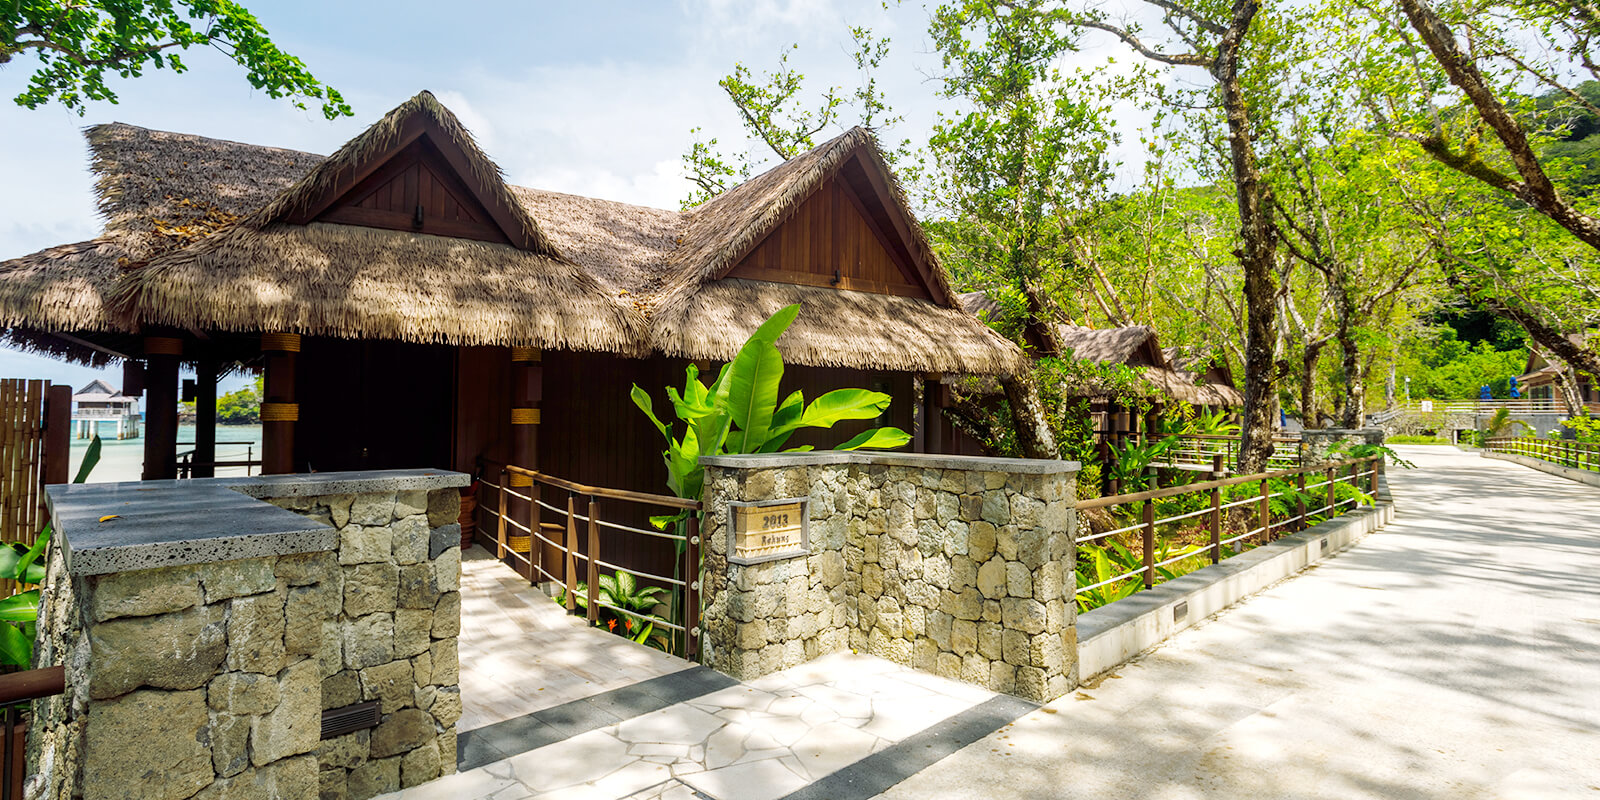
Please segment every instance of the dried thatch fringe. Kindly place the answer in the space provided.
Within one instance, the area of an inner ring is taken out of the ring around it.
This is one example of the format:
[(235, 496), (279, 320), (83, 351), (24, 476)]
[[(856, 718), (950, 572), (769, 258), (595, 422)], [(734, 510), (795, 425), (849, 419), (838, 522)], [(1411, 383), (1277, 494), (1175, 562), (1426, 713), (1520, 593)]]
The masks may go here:
[(103, 299), (111, 292), (122, 272), (118, 262), (127, 254), (118, 237), (102, 237), (91, 241), (58, 246), (5, 262), (0, 262), (0, 327), (22, 326), (59, 330), (126, 330), (111, 315)]
[(258, 228), (283, 219), (286, 215), (303, 209), (337, 182), (345, 170), (362, 164), (373, 154), (393, 146), (398, 140), (407, 119), (418, 114), (429, 116), (464, 153), (474, 177), (494, 195), (516, 217), (534, 252), (556, 259), (564, 258), (507, 187), (500, 169), (482, 151), (469, 131), (429, 91), (423, 91), (397, 107), (312, 169), (292, 186), (246, 220), (246, 224)]
[(899, 371), (955, 372), (974, 374), (1012, 374), (1024, 365), (1021, 350), (961, 310), (942, 308), (914, 298), (737, 279), (725, 279), (708, 284), (671, 308), (658, 309), (651, 319), (651, 349), (667, 355), (693, 359), (730, 360), (758, 325), (786, 304), (801, 303), (801, 313), (776, 345), (792, 363)]
[(1059, 341), (1063, 348), (1070, 348), (1074, 357), (1081, 360), (1112, 364), (1124, 364), (1134, 352), (1154, 335), (1153, 328), (1143, 325), (1100, 329), (1093, 329), (1069, 324), (1057, 325)]
[(640, 354), (642, 318), (606, 294), (594, 279), (575, 265), (501, 244), (355, 226), (315, 223), (307, 226), (276, 224), (261, 230), (239, 225), (183, 250), (158, 259), (129, 276), (118, 287), (115, 300), (136, 307), (143, 323), (228, 331), (284, 330), (311, 335), (465, 345), (511, 345)]

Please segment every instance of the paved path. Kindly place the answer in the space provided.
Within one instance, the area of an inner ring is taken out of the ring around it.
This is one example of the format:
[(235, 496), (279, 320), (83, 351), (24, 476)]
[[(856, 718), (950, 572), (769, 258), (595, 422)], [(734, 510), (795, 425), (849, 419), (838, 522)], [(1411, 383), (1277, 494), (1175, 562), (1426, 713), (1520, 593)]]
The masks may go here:
[(1184, 633), (1101, 682), (1018, 720), (895, 786), (881, 796), (900, 799), (1117, 798), (1600, 798), (1600, 491), (1519, 466), (1443, 448), (1399, 448), (1419, 469), (1389, 471), (1399, 514), (1394, 523), (1352, 549)]

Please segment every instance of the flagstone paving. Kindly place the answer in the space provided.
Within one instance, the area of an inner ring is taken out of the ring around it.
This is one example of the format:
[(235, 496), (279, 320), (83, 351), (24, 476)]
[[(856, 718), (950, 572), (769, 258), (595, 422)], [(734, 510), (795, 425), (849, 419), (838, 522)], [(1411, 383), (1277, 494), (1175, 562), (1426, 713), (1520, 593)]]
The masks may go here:
[(586, 626), (582, 619), (570, 615), (522, 577), (479, 546), (463, 553), (461, 582), (462, 628), (458, 643), (461, 668), (462, 715), (457, 730), (468, 731), (694, 667), (692, 663)]
[(395, 794), (393, 800), (437, 800), (467, 798), (562, 800), (675, 800), (704, 797), (720, 800), (776, 800), (994, 698), (993, 693), (868, 656), (844, 653), (826, 656), (804, 665), (703, 695)]

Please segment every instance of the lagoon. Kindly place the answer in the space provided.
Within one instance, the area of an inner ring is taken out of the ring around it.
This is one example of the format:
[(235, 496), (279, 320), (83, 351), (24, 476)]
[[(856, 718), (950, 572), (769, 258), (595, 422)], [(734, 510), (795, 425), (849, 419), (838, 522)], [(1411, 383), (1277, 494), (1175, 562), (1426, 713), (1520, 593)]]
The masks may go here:
[[(142, 474), (145, 438), (115, 440), (115, 425), (108, 423), (101, 426), (102, 456), (88, 480), (92, 483), (101, 483), (139, 480)], [(249, 425), (217, 425), (217, 461), (259, 460), (261, 456), (262, 428), (259, 424)], [(178, 450), (181, 462), (181, 454), (192, 449), (196, 427), (191, 424), (180, 424), (178, 431)], [(71, 475), (76, 475), (90, 440), (74, 438), (71, 442)], [(248, 474), (259, 474), (260, 468), (229, 467), (217, 469), (217, 476), (240, 476)]]

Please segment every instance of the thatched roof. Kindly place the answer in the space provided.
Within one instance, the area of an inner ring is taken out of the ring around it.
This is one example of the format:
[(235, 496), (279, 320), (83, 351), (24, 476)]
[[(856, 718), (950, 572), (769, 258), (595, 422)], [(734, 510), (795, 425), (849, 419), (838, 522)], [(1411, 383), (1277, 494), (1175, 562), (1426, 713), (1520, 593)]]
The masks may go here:
[[(426, 91), (403, 104), (329, 157), (113, 124), (89, 129), (108, 233), (92, 242), (56, 248), (0, 264), (0, 319), (18, 330), (136, 332), (142, 324), (231, 331), (287, 330), (305, 334), (467, 344), (513, 344), (640, 355), (652, 351), (694, 359), (725, 360), (769, 312), (795, 301), (804, 311), (779, 346), (794, 363), (902, 370), (1004, 373), (1021, 367), (1021, 352), (966, 312), (921, 300), (723, 277), (741, 257), (786, 220), (813, 190), (842, 168), (885, 189), (893, 213), (904, 213), (904, 198), (868, 133), (856, 128), (690, 211), (661, 210), (508, 185), (455, 117)], [(372, 163), (421, 136), (452, 152), (512, 245), (314, 221), (317, 212), (361, 179)], [(934, 296), (950, 297), (947, 281), (919, 227), (910, 223), (907, 247), (931, 267)], [(49, 350), (59, 343), (44, 335), (31, 345)]]
[(668, 355), (697, 359), (727, 360), (736, 354), (746, 338), (770, 315), (790, 303), (802, 303), (798, 317), (776, 344), (790, 362), (822, 366), (844, 366), (895, 371), (920, 371), (977, 374), (1009, 373), (1022, 367), (1022, 353), (1014, 347), (997, 347), (996, 340), (1009, 344), (961, 310), (944, 308), (913, 298), (729, 278), (709, 283), (697, 292), (683, 294), (684, 301), (655, 311), (651, 318), (654, 348)]
[[(1057, 325), (1059, 342), (1063, 348), (1069, 348), (1076, 359), (1111, 364), (1128, 363), (1141, 347), (1152, 340), (1155, 334), (1153, 328), (1142, 325), (1100, 329), (1094, 329), (1068, 324)], [(1166, 366), (1163, 362), (1154, 366)]]
[(119, 286), (119, 299), (140, 310), (143, 323), (226, 331), (291, 331), (346, 338), (375, 338), (460, 345), (532, 343), (543, 347), (639, 354), (638, 316), (607, 295), (593, 278), (573, 264), (498, 243), (328, 223), (293, 225), (275, 223), (258, 230), (242, 224), (151, 263)]

